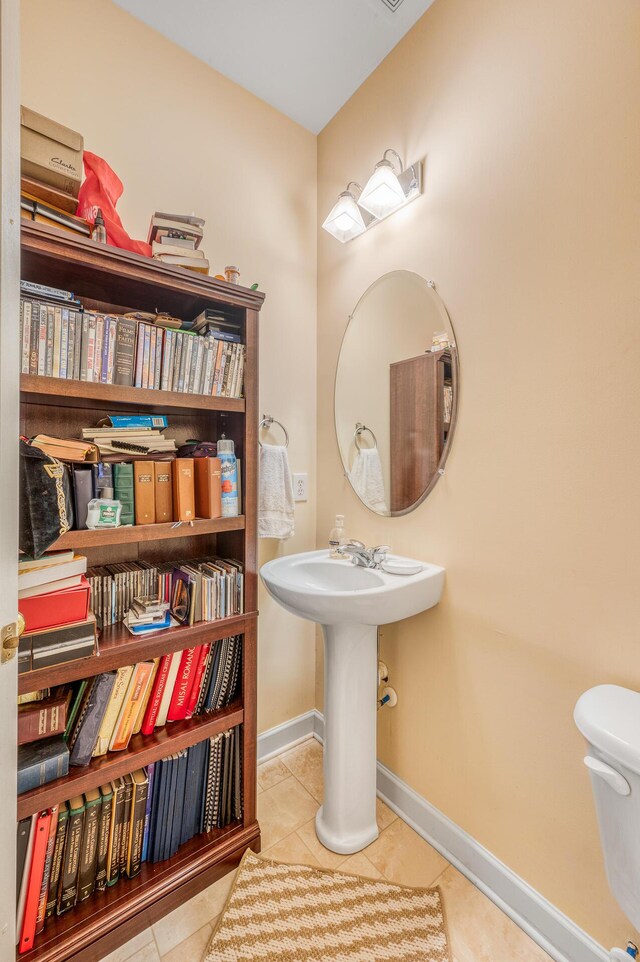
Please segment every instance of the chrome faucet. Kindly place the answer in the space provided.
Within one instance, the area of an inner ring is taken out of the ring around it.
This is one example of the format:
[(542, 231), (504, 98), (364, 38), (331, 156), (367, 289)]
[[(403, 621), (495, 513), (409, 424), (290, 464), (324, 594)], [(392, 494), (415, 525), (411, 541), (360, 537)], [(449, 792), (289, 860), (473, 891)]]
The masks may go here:
[(360, 541), (353, 539), (348, 542), (337, 549), (338, 553), (342, 555), (351, 557), (353, 564), (371, 569), (376, 569), (380, 568), (382, 563), (386, 560), (387, 552), (391, 550), (389, 545), (380, 545), (372, 548), (368, 548)]

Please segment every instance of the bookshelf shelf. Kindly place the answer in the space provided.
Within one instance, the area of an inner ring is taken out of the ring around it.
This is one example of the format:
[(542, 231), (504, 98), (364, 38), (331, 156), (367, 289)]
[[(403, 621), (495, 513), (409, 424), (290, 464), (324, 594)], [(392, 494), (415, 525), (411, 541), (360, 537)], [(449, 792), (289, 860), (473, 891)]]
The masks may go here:
[(138, 931), (136, 920), (143, 916), (147, 927), (197, 892), (203, 879), (210, 884), (237, 865), (237, 851), (250, 847), (259, 850), (259, 825), (255, 822), (247, 826), (237, 824), (200, 836), (188, 843), (171, 860), (153, 865), (144, 863), (140, 874), (132, 879), (123, 879), (116, 886), (94, 896), (66, 914), (49, 920), (34, 949), (19, 957), (26, 962), (57, 962), (61, 958), (80, 958), (96, 962), (109, 950), (112, 938), (108, 933), (119, 932), (119, 941), (124, 943)]
[(190, 626), (181, 626), (135, 638), (121, 623), (106, 627), (100, 634), (99, 654), (49, 667), (23, 673), (18, 676), (18, 690), (20, 694), (85, 678), (126, 665), (145, 660), (233, 635), (244, 634), (249, 626), (256, 624), (257, 611), (210, 622), (200, 622)]
[(204, 535), (210, 535), (222, 532), (241, 531), (245, 529), (245, 516), (209, 520), (197, 519), (191, 524), (184, 523), (175, 528), (171, 523), (124, 526), (115, 529), (71, 530), (59, 538), (51, 549), (85, 549), (101, 546), (135, 544)]
[(172, 392), (56, 378), (37, 375), (21, 374), (20, 382), (23, 401), (29, 403), (46, 403), (49, 398), (59, 407), (98, 408), (102, 410), (143, 410), (150, 413), (185, 412), (245, 412), (245, 399), (220, 397)]
[(70, 768), (69, 774), (18, 796), (18, 819), (23, 818), (101, 785), (105, 783), (213, 736), (243, 722), (244, 714), (240, 702), (235, 702), (231, 706), (211, 715), (205, 715), (185, 721), (169, 723), (149, 736), (138, 735), (133, 736), (126, 750), (110, 753), (94, 760), (86, 767)]
[(195, 521), (193, 525), (158, 524), (97, 531), (68, 531), (53, 547), (86, 553), (91, 566), (139, 560), (154, 563), (202, 558), (217, 554), (244, 562), (244, 614), (134, 638), (122, 625), (109, 626), (101, 634), (99, 655), (19, 675), (19, 693), (53, 687), (233, 635), (242, 635), (241, 697), (223, 711), (167, 725), (150, 736), (133, 736), (127, 750), (93, 760), (86, 768), (71, 769), (69, 775), (17, 797), (19, 819), (133, 771), (237, 725), (241, 725), (242, 783), (242, 821), (223, 830), (194, 837), (172, 858), (153, 865), (143, 864), (141, 873), (91, 897), (63, 915), (49, 919), (31, 951), (19, 958), (36, 962), (96, 962), (237, 865), (247, 846), (260, 850), (260, 832), (256, 817), (257, 513), (258, 391), (258, 322), (264, 294), (108, 246), (45, 225), (22, 222), (21, 277), (26, 280), (72, 291), (87, 308), (100, 312), (163, 311), (189, 321), (209, 307), (234, 322), (245, 341), (244, 398), (224, 398), (21, 375), (21, 432), (28, 438), (40, 433), (61, 437), (77, 437), (81, 428), (95, 423), (107, 413), (162, 413), (168, 415), (170, 432), (180, 444), (192, 437), (215, 441), (223, 432), (234, 439), (242, 467), (242, 517)]

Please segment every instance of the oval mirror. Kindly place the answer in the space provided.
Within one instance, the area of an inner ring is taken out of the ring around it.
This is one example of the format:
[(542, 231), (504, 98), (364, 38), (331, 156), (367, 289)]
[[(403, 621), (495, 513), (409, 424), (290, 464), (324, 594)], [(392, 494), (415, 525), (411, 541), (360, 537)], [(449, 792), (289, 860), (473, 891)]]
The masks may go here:
[(419, 505), (437, 482), (450, 449), (455, 421), (458, 389), (458, 362), (454, 332), (447, 310), (434, 285), (413, 272), (401, 270), (386, 274), (373, 283), (358, 302), (345, 333), (338, 360), (335, 389), (335, 422), (338, 444), (346, 476), (361, 501), (377, 514), (389, 516), (403, 515)]

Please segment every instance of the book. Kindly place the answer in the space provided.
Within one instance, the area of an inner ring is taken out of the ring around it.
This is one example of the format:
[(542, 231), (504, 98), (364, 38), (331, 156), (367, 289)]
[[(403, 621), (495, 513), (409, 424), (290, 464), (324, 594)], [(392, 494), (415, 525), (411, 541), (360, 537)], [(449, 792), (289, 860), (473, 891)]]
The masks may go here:
[(124, 814), (124, 780), (120, 777), (112, 782), (113, 795), (112, 808), (112, 819), (110, 830), (107, 859), (107, 885), (111, 886), (118, 881), (120, 870), (119, 854), (122, 835)]
[(218, 518), (222, 516), (221, 497), (221, 463), (219, 458), (207, 458), (194, 458), (194, 479), (195, 511), (197, 518)]
[(122, 525), (133, 525), (135, 521), (134, 492), (134, 473), (133, 464), (129, 463), (117, 463), (113, 465), (114, 473), (114, 488), (115, 498), (121, 502), (122, 508), (120, 521)]
[(199, 647), (198, 651), (197, 658), (193, 672), (194, 677), (187, 704), (186, 712), (184, 717), (187, 719), (192, 717), (196, 709), (197, 704), (206, 668), (207, 661), (212, 644), (208, 643)]
[(46, 552), (39, 558), (35, 559), (23, 554), (19, 555), (18, 569), (19, 574), (35, 569), (43, 568), (46, 566), (52, 567), (67, 562), (73, 561), (75, 554), (73, 550), (62, 550)]
[(18, 599), (18, 607), (25, 620), (25, 630), (29, 633), (43, 629), (48, 629), (76, 622), (86, 621), (87, 617), (89, 601), (89, 586), (84, 576), (80, 585), (60, 591), (50, 592), (27, 598)]
[(22, 848), (22, 865), (16, 892), (16, 928), (17, 944), (21, 935), (24, 916), (29, 878), (35, 835), (35, 828), (38, 812), (21, 822), (29, 822), (25, 830), (26, 834), (18, 851), (19, 856)]
[(90, 763), (93, 752), (116, 678), (116, 671), (110, 671), (95, 677), (85, 693), (74, 729), (69, 740), (69, 764), (78, 767), (83, 767)]
[(148, 735), (152, 734), (155, 727), (160, 708), (161, 703), (169, 675), (169, 671), (173, 656), (172, 654), (168, 654), (161, 657), (158, 667), (152, 683), (150, 696), (147, 703), (140, 730), (143, 735)]
[(86, 557), (72, 554), (71, 559), (61, 561), (56, 563), (48, 562), (41, 566), (35, 566), (20, 570), (19, 564), (18, 583), (18, 590), (22, 591), (26, 589), (52, 584), (60, 580), (86, 572), (87, 562)]
[(40, 298), (51, 299), (61, 301), (75, 301), (74, 294), (69, 291), (21, 279), (20, 282), (20, 290), (21, 294), (30, 295)]
[(173, 496), (173, 515), (175, 521), (192, 521), (195, 517), (194, 458), (179, 458), (172, 462)]
[(95, 884), (97, 849), (102, 802), (101, 791), (97, 788), (87, 791), (84, 796), (85, 811), (78, 869), (77, 902), (83, 901), (90, 897), (94, 890)]
[(18, 795), (28, 791), (68, 774), (69, 766), (69, 751), (62, 737), (56, 736), (18, 747)]
[(32, 817), (28, 816), (18, 821), (17, 828), (16, 859), (16, 898), (18, 901), (25, 865), (27, 852), (31, 830)]
[(194, 679), (193, 670), (199, 649), (194, 647), (184, 650), (181, 654), (181, 658), (175, 683), (167, 715), (167, 721), (183, 720), (186, 715), (191, 689)]
[(57, 914), (61, 915), (75, 906), (77, 897), (77, 885), (80, 854), (83, 832), (85, 806), (83, 796), (81, 795), (68, 800), (68, 821), (60, 877), (60, 889), (57, 907)]
[(162, 262), (176, 266), (180, 266), (204, 274), (208, 274), (210, 266), (209, 262), (206, 258), (192, 257), (185, 257), (180, 255), (168, 254), (154, 254), (153, 257)]
[(156, 719), (155, 727), (163, 727), (167, 721), (167, 717), (172, 696), (182, 657), (182, 652), (179, 651), (171, 653), (165, 686)]
[(173, 487), (171, 466), (169, 462), (153, 461), (155, 488), (155, 519), (156, 523), (165, 523), (173, 520)]
[(111, 738), (109, 746), (109, 751), (118, 751), (126, 749), (132, 734), (141, 706), (144, 701), (155, 663), (146, 661), (136, 664)]
[(99, 757), (107, 753), (129, 687), (135, 666), (124, 666), (116, 670), (115, 680), (93, 752), (93, 757)]
[(126, 871), (129, 878), (133, 877), (140, 872), (142, 861), (142, 853), (149, 781), (148, 776), (142, 768), (132, 774), (132, 794), (130, 828)]
[[(200, 259), (204, 258), (204, 252), (195, 248), (192, 242), (187, 239), (175, 238), (176, 239), (165, 236), (158, 241), (152, 242), (152, 256), (167, 254), (182, 257), (198, 258)], [(171, 243), (172, 240), (182, 240), (192, 246), (181, 246), (177, 243)]]
[(46, 810), (39, 813), (37, 817), (34, 830), (35, 834), (31, 859), (22, 927), (18, 949), (20, 954), (24, 953), (33, 948), (36, 931), (37, 916), (44, 873), (51, 818), (51, 810)]
[(204, 219), (195, 216), (171, 214), (156, 212), (151, 219), (147, 242), (152, 245), (156, 241), (165, 237), (170, 238), (189, 239), (193, 241), (195, 248), (199, 247), (203, 234)]
[(154, 462), (140, 461), (133, 461), (134, 473), (134, 489), (135, 521), (136, 525), (154, 524), (156, 520), (155, 513), (155, 475)]
[(114, 803), (114, 794), (112, 782), (100, 787), (102, 801), (98, 837), (96, 858), (95, 891), (103, 891), (107, 884), (107, 871), (109, 844), (112, 824)]
[(127, 860), (130, 837), (131, 811), (131, 804), (133, 796), (133, 779), (131, 774), (127, 774), (123, 776), (124, 789), (123, 787), (123, 804), (122, 831), (120, 839), (119, 856), (119, 871), (120, 875), (126, 875)]
[(70, 690), (60, 695), (54, 696), (43, 701), (18, 706), (18, 745), (22, 745), (55, 735), (60, 735), (65, 731), (67, 716), (71, 695)]
[(118, 429), (140, 429), (145, 428), (162, 430), (168, 427), (168, 418), (164, 415), (146, 415), (138, 414), (136, 415), (111, 415), (103, 419), (100, 423), (100, 427), (104, 426), (104, 422), (108, 422), (111, 428)]
[(34, 670), (90, 656), (97, 652), (96, 619), (90, 611), (87, 618), (82, 621), (56, 627), (43, 629), (22, 636), (21, 641), (31, 649), (32, 666)]
[(69, 806), (67, 802), (63, 802), (58, 808), (55, 840), (50, 873), (45, 911), (45, 919), (53, 915), (56, 909), (64, 850), (69, 813)]
[(153, 798), (155, 763), (151, 763), (147, 767), (148, 785), (144, 824), (141, 860), (142, 864), (147, 861)]
[(19, 591), (18, 596), (20, 599), (33, 597), (40, 594), (47, 593), (56, 590), (62, 590), (79, 586), (82, 580), (80, 575), (77, 575), (30, 588), (22, 589)]

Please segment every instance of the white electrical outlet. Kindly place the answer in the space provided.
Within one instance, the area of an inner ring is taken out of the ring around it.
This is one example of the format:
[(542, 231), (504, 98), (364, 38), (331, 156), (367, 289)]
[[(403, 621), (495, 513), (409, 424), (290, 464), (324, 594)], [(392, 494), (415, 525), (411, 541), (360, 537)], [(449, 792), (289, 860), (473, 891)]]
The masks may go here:
[(294, 501), (298, 502), (307, 501), (307, 489), (308, 477), (306, 473), (300, 473), (292, 475), (293, 483)]

